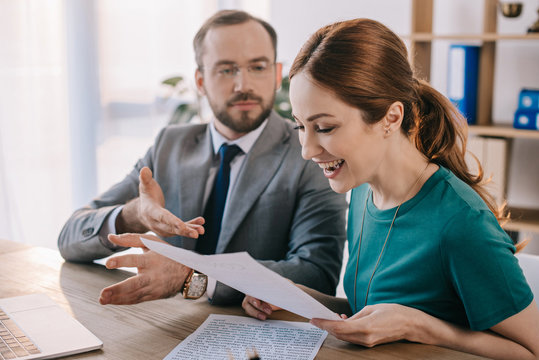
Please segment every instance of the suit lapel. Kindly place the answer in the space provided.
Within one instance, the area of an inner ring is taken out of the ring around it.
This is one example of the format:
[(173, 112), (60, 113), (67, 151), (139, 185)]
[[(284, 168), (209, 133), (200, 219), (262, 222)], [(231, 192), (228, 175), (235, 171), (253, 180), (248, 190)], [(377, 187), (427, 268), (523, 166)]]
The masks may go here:
[(286, 130), (286, 126), (282, 119), (272, 113), (264, 130), (260, 135), (250, 152), (248, 153), (230, 197), (224, 214), (221, 232), (215, 253), (223, 253), (230, 242), (232, 237), (260, 195), (265, 189), (277, 171), (285, 155), (289, 148), (289, 144), (286, 141), (290, 135)]
[(180, 164), (180, 170), (178, 174), (182, 188), (180, 192), (180, 211), (182, 220), (187, 221), (198, 216), (202, 216), (203, 208), (203, 198), (210, 167), (211, 167), (213, 156), (210, 131), (208, 126), (205, 131), (198, 134), (192, 139), (192, 142), (187, 142), (181, 151), (186, 153), (182, 158), (182, 164)]

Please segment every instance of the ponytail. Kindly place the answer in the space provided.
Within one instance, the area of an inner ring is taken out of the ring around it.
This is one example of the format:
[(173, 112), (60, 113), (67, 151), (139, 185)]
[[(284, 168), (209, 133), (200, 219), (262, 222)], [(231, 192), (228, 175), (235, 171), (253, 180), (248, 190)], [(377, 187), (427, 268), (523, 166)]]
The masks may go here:
[(500, 223), (504, 223), (510, 218), (505, 209), (505, 203), (499, 207), (490, 193), (485, 189), (485, 185), (490, 182), (490, 178), (484, 180), (484, 173), (480, 162), (474, 156), (478, 166), (478, 174), (471, 174), (465, 160), (467, 136), (467, 124), (466, 120), (449, 100), (424, 81), (414, 79), (415, 90), (417, 94), (417, 102), (413, 104), (413, 110), (415, 122), (415, 126), (410, 132), (409, 136), (416, 146), (431, 162), (445, 167), (476, 191), (494, 214)]
[(405, 44), (396, 34), (379, 22), (367, 19), (354, 19), (325, 26), (312, 35), (302, 48), (293, 63), (289, 75), (290, 79), (301, 71), (306, 71), (316, 83), (331, 91), (344, 102), (362, 110), (363, 121), (369, 124), (377, 123), (385, 116), (391, 104), (397, 101), (402, 102), (404, 109), (404, 116), (401, 126), (402, 131), (410, 138), (418, 149), (432, 162), (447, 168), (479, 194), (500, 222), (507, 220), (508, 216), (504, 212), (505, 206), (498, 208), (493, 198), (483, 186), (489, 181), (483, 179), (484, 174), (480, 164), (478, 174), (471, 174), (465, 162), (467, 127), (466, 121), (450, 101), (425, 82), (416, 80), (410, 65)]

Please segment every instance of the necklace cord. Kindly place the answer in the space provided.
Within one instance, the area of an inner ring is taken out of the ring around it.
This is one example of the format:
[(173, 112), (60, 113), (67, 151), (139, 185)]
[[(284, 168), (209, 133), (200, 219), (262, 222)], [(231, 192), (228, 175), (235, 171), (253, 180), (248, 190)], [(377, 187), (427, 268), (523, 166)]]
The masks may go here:
[[(423, 175), (430, 164), (429, 161), (418, 177), (414, 183), (408, 191), (403, 200), (398, 206), (395, 212), (386, 237), (373, 271), (370, 277), (367, 288), (366, 293), (364, 305), (366, 307), (371, 284), (383, 254), (390, 235), (397, 216), (399, 210), (401, 206), (406, 200), (409, 195), (413, 189), (419, 182)], [(354, 313), (357, 313), (357, 291), (356, 293), (357, 285), (358, 268), (360, 256), (360, 251), (362, 242), (362, 238), (364, 226), (365, 215), (367, 207), (368, 200), (372, 194), (372, 190), (370, 187), (367, 195), (364, 207), (361, 226), (359, 241), (357, 254), (355, 274), (354, 285)]]

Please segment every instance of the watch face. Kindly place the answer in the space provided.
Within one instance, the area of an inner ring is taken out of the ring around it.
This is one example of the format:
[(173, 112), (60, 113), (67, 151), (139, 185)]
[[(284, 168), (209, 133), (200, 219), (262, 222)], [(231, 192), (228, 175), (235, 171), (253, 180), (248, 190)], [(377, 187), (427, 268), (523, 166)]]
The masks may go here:
[(190, 297), (197, 298), (202, 296), (206, 290), (207, 281), (207, 277), (204, 275), (195, 273), (192, 277), (189, 287), (188, 292), (188, 296)]

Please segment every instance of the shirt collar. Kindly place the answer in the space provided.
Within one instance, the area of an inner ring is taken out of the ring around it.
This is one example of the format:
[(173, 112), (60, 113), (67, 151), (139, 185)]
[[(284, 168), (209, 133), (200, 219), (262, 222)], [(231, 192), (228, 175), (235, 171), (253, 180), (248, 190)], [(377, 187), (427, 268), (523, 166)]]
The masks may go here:
[(218, 152), (223, 143), (232, 144), (236, 145), (242, 150), (244, 154), (248, 154), (248, 153), (266, 126), (269, 119), (266, 119), (258, 128), (250, 132), (239, 138), (232, 141), (227, 139), (217, 131), (214, 124), (214, 119), (210, 123), (210, 131), (211, 135), (214, 154)]

